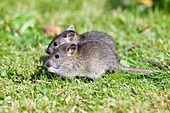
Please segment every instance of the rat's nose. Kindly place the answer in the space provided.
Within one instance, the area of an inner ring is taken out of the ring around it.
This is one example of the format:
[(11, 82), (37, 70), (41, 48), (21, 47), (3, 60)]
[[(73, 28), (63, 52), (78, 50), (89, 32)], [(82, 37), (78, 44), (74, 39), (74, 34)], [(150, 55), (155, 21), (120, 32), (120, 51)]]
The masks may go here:
[(51, 54), (51, 50), (50, 49), (46, 49), (46, 53), (49, 54)]
[(52, 64), (48, 59), (44, 64), (45, 67), (52, 67)]

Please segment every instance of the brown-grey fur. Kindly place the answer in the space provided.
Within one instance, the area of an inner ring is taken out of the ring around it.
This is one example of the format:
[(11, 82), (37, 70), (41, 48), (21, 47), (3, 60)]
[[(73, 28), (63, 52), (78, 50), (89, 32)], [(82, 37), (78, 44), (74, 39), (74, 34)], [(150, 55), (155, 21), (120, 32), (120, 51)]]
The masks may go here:
[(65, 43), (71, 43), (78, 44), (80, 42), (90, 40), (101, 40), (110, 46), (113, 51), (116, 52), (116, 47), (115, 43), (111, 37), (105, 33), (104, 32), (96, 31), (87, 32), (82, 34), (79, 34), (75, 32), (74, 27), (73, 25), (70, 25), (66, 26), (65, 32), (64, 30), (60, 35), (59, 35), (54, 38), (51, 42), (46, 50), (46, 53), (50, 54), (57, 48), (61, 45)]
[[(77, 45), (69, 43), (66, 43), (62, 45), (53, 52), (49, 57), (44, 64), (48, 69), (49, 72), (55, 73), (60, 75), (63, 76), (73, 77), (78, 75), (79, 76), (87, 77), (92, 79), (97, 78), (105, 73), (106, 71), (119, 70), (127, 72), (132, 72), (148, 74), (157, 73), (162, 71), (160, 70), (149, 70), (137, 68), (130, 68), (122, 66), (118, 61), (118, 59), (116, 54), (113, 50), (112, 52), (112, 48), (102, 41), (98, 40), (91, 40), (87, 41), (84, 41), (77, 44)], [(59, 55), (59, 59), (58, 57), (57, 55)], [(71, 55), (70, 53), (71, 51)]]

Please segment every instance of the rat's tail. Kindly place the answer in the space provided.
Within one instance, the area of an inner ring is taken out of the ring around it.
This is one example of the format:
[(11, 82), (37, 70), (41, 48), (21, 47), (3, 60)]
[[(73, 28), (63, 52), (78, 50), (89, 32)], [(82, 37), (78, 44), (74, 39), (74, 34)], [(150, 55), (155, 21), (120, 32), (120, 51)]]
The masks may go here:
[(164, 70), (150, 70), (139, 68), (134, 68), (126, 67), (119, 65), (121, 66), (115, 67), (118, 69), (125, 72), (132, 72), (146, 74), (153, 74), (160, 73)]

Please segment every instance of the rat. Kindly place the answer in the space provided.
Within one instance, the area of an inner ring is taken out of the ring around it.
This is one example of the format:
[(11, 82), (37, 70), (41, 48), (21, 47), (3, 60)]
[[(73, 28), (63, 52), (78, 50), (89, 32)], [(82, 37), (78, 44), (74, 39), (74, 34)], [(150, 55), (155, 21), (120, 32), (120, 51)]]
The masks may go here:
[(53, 52), (44, 63), (44, 65), (48, 70), (49, 72), (58, 74), (58, 75), (66, 77), (66, 76), (71, 77), (79, 76), (84, 77), (91, 78), (89, 79), (94, 79), (99, 77), (108, 71), (112, 72), (112, 71), (116, 70), (120, 70), (126, 72), (131, 72), (147, 74), (152, 74), (161, 72), (161, 70), (150, 70), (138, 68), (131, 68), (123, 66), (120, 64), (116, 54), (111, 48), (110, 46), (99, 40), (90, 40), (88, 41), (84, 41), (77, 44), (67, 43), (64, 44), (60, 46), (54, 51)]
[(67, 25), (65, 29), (65, 31), (64, 31), (53, 39), (46, 50), (46, 53), (49, 54), (50, 54), (57, 48), (61, 45), (65, 43), (71, 43), (78, 44), (80, 42), (88, 40), (100, 40), (104, 42), (109, 45), (114, 52), (116, 52), (116, 45), (112, 38), (110, 36), (103, 32), (97, 31), (92, 31), (81, 34), (76, 33), (73, 25)]

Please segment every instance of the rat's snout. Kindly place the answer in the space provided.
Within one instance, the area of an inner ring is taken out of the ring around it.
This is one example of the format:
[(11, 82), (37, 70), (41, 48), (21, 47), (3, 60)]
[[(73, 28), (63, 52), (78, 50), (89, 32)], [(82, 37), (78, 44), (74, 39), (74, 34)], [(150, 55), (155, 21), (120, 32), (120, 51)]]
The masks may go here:
[(47, 54), (51, 54), (52, 53), (51, 49), (47, 48), (46, 51)]
[(45, 67), (52, 67), (52, 64), (50, 60), (47, 60), (44, 64)]

